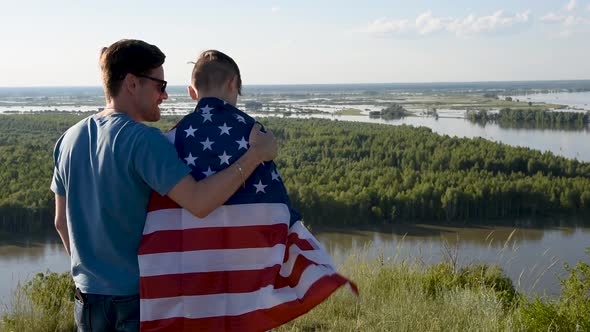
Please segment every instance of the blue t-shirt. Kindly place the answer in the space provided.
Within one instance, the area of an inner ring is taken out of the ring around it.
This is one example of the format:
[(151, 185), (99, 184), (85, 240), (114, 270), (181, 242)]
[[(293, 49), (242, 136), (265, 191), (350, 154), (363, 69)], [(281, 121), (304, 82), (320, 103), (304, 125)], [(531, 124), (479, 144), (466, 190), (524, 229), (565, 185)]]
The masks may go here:
[(139, 293), (138, 250), (145, 222), (147, 205), (152, 189), (164, 195), (185, 176), (190, 173), (190, 168), (180, 160), (174, 147), (159, 130), (135, 121), (124, 114), (116, 113), (109, 116), (90, 116), (68, 129), (57, 142), (54, 151), (54, 174), (51, 186), (52, 191), (67, 198), (66, 212), (71, 251), (72, 274), (76, 285), (83, 293), (117, 295), (130, 295)]

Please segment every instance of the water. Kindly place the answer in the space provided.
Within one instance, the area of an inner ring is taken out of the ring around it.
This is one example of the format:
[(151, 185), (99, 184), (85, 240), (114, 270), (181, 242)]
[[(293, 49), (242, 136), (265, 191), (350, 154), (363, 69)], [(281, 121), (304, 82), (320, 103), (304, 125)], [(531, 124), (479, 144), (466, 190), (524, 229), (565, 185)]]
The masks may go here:
[[(500, 264), (520, 289), (529, 293), (555, 295), (560, 291), (556, 276), (564, 274), (563, 263), (575, 264), (579, 260), (588, 260), (583, 248), (590, 246), (590, 228), (566, 226), (515, 228), (498, 226), (450, 227), (414, 225), (368, 230), (323, 231), (317, 235), (338, 261), (354, 250), (366, 249), (371, 256), (393, 260), (407, 258), (433, 263), (440, 261), (449, 250), (445, 243), (458, 244), (449, 251), (457, 252), (460, 264), (478, 261)], [(440, 109), (440, 119), (425, 117), (408, 117), (396, 120), (372, 119), (366, 116), (337, 116), (329, 114), (312, 115), (316, 117), (345, 121), (356, 121), (397, 125), (425, 126), (442, 135), (465, 137), (479, 137), (515, 146), (522, 146), (584, 161), (590, 162), (590, 150), (586, 147), (590, 139), (589, 128), (576, 131), (502, 128), (496, 124), (480, 125), (462, 119), (463, 111)], [(18, 235), (0, 232), (0, 311), (9, 303), (12, 292), (19, 282), (24, 282), (39, 272), (50, 270), (56, 272), (68, 271), (70, 263), (59, 238), (52, 229), (49, 233)], [(0, 88), (0, 112), (28, 112), (35, 110), (97, 111), (104, 103), (100, 88)], [(420, 91), (431, 93), (433, 89), (446, 91), (457, 89), (476, 91), (506, 87), (514, 89), (526, 88), (533, 84), (539, 89), (552, 88), (557, 84), (563, 89), (578, 86), (589, 87), (590, 81), (565, 82), (453, 83), (447, 84), (333, 85), (311, 86), (318, 92), (328, 92), (385, 91), (396, 89), (416, 94)], [(590, 110), (590, 92), (574, 93), (537, 94), (514, 97), (537, 102), (568, 104), (572, 108)], [(246, 92), (256, 94), (304, 94), (294, 96), (293, 102), (307, 97), (309, 102), (315, 99), (309, 92), (310, 86), (246, 86)], [(193, 109), (195, 103), (187, 100), (183, 89), (171, 87), (170, 99), (164, 106), (168, 114), (185, 114)], [(333, 105), (317, 104), (329, 111), (352, 107), (373, 110), (386, 100), (375, 99), (375, 105), (368, 105), (365, 97), (362, 102), (351, 98), (350, 105), (339, 103)]]
[[(371, 259), (382, 256), (385, 261), (400, 261), (404, 259), (421, 262), (427, 264), (433, 264), (456, 254), (460, 265), (476, 262), (483, 262), (501, 265), (518, 289), (529, 294), (546, 294), (553, 297), (559, 293), (560, 287), (557, 276), (565, 276), (564, 263), (574, 265), (581, 260), (588, 261), (589, 257), (584, 254), (584, 249), (590, 245), (590, 226), (562, 226), (528, 227), (489, 226), (481, 225), (465, 227), (441, 226), (419, 224), (417, 225), (399, 225), (367, 230), (318, 230), (314, 232), (334, 258), (337, 264), (341, 264), (344, 258), (352, 253), (366, 251)], [(8, 235), (4, 232), (0, 239), (0, 312), (9, 304), (13, 291), (19, 282), (25, 282), (39, 272), (50, 270), (54, 272), (64, 272), (70, 270), (69, 259), (55, 231), (40, 235)], [(564, 225), (569, 224), (568, 220), (562, 221)]]
[(511, 279), (519, 291), (529, 294), (547, 295), (553, 297), (557, 296), (561, 290), (558, 278), (567, 276), (563, 263), (573, 266), (580, 261), (590, 261), (590, 256), (584, 253), (585, 249), (590, 246), (590, 226), (569, 227), (551, 227), (519, 228), (504, 226), (492, 226), (478, 225), (466, 227), (419, 225), (401, 225), (375, 230), (326, 231), (318, 234), (318, 238), (329, 250), (338, 263), (351, 252), (367, 250), (370, 257), (388, 262), (399, 262), (403, 260), (428, 264), (433, 264), (456, 256), (459, 266), (480, 262), (500, 265)]
[(590, 92), (574, 92), (570, 93), (544, 93), (523, 95), (517, 96), (513, 96), (513, 98), (518, 99), (522, 101), (541, 102), (549, 103), (554, 104), (563, 104), (568, 105), (570, 109), (590, 111)]
[[(394, 125), (405, 125), (429, 127), (437, 134), (469, 138), (480, 137), (493, 141), (513, 146), (526, 147), (544, 152), (548, 151), (556, 155), (574, 159), (581, 161), (590, 162), (590, 150), (587, 146), (590, 141), (590, 131), (588, 127), (582, 130), (531, 129), (503, 128), (496, 124), (489, 123), (483, 126), (464, 119), (458, 118), (407, 117), (400, 119), (393, 120), (373, 119), (366, 116), (343, 116), (317, 114), (313, 115), (292, 115), (293, 118), (321, 118), (344, 121), (353, 121)], [(266, 116), (263, 114), (253, 114), (259, 117)]]
[(4, 309), (4, 305), (8, 305), (13, 291), (19, 282), (23, 283), (32, 278), (36, 273), (43, 272), (49, 269), (54, 272), (62, 272), (69, 271), (70, 267), (70, 261), (57, 234), (53, 229), (49, 231), (37, 234), (13, 234), (6, 232), (0, 232), (0, 312)]

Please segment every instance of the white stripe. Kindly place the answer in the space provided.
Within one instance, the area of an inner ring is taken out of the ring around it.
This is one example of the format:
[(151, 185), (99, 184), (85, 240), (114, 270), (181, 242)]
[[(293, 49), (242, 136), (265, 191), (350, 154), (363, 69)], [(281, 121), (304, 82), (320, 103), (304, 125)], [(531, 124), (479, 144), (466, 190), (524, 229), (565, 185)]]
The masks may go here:
[(142, 277), (159, 275), (206, 272), (223, 271), (256, 270), (274, 266), (282, 263), (285, 251), (285, 244), (278, 244), (273, 247), (261, 248), (235, 249), (203, 250), (140, 255), (138, 257), (139, 261), (140, 273)]
[(205, 218), (199, 218), (194, 216), (185, 209), (166, 209), (149, 212), (146, 219), (143, 233), (144, 235), (163, 230), (178, 230), (199, 228), (220, 227), (233, 227), (246, 226), (269, 225), (284, 223), (288, 224), (290, 221), (290, 214), (288, 206), (282, 203), (258, 203), (254, 204), (224, 205), (214, 210), (210, 215)]
[(271, 308), (280, 304), (303, 298), (308, 289), (318, 280), (325, 276), (334, 274), (331, 270), (321, 266), (310, 266), (304, 271), (298, 284), (295, 288), (287, 287), (276, 289), (271, 285), (250, 293), (227, 293), (207, 295), (177, 297), (156, 299), (142, 299), (140, 303), (141, 321), (147, 321), (177, 317), (198, 318), (239, 315), (257, 310)]
[(279, 272), (281, 276), (286, 277), (290, 276), (293, 270), (296, 260), (298, 256), (303, 256), (313, 262), (317, 264), (326, 265), (335, 272), (335, 269), (331, 259), (325, 250), (302, 250), (296, 245), (291, 245), (289, 248), (289, 258), (287, 262), (283, 263)]
[[(297, 233), (299, 238), (304, 239), (311, 239), (315, 240), (315, 238), (303, 224), (301, 221), (296, 221), (290, 228), (290, 232), (295, 233)], [(316, 242), (319, 244), (319, 242), (315, 241)]]
[(174, 128), (165, 134), (164, 135), (167, 140), (171, 143), (174, 144), (175, 140), (175, 136), (176, 134), (177, 128)]

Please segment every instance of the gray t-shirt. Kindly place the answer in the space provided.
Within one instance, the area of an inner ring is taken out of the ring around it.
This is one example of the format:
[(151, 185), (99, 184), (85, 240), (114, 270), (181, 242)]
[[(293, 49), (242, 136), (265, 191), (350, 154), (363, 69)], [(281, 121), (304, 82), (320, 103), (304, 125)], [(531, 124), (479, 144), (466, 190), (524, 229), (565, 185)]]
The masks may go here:
[(67, 198), (66, 214), (70, 240), (72, 272), (76, 286), (84, 293), (116, 295), (130, 295), (139, 293), (139, 272), (137, 254), (145, 222), (147, 205), (152, 189), (164, 195), (185, 176), (190, 173), (190, 168), (180, 160), (173, 145), (168, 142), (159, 130), (134, 121), (125, 114), (117, 113), (109, 116), (90, 116), (68, 129), (57, 142), (54, 151), (54, 174), (50, 190)]

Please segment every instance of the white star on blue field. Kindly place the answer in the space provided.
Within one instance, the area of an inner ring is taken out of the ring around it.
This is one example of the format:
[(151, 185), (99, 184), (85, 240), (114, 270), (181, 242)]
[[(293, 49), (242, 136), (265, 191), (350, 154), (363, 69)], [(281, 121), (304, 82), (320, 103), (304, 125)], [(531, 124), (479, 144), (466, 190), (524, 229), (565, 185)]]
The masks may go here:
[[(174, 143), (178, 153), (192, 170), (192, 175), (197, 181), (213, 175), (231, 166), (249, 149), (248, 138), (255, 120), (235, 107), (216, 98), (202, 98), (194, 112), (186, 116), (177, 125)], [(244, 186), (224, 204), (275, 203), (285, 203), (289, 208), (293, 217), (293, 222), (300, 218), (300, 214), (291, 208), (287, 192), (274, 162), (263, 162), (246, 181)], [(233, 171), (238, 172), (237, 168)], [(206, 121), (202, 119), (211, 119)]]

